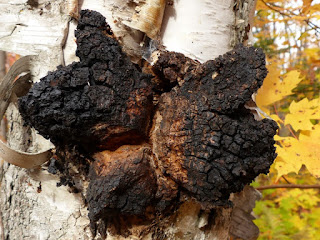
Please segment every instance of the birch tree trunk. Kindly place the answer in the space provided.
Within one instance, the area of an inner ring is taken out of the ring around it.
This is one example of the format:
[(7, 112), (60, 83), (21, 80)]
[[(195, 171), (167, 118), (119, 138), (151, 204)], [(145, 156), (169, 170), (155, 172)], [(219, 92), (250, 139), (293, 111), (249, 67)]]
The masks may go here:
[[(204, 0), (196, 1), (192, 0), (156, 1), (155, 5), (148, 6), (143, 3), (149, 1), (131, 0), (126, 1), (120, 0), (74, 1), (18, 0), (6, 1), (0, 0), (0, 50), (33, 56), (32, 69), (33, 81), (37, 81), (60, 64), (65, 65), (78, 60), (74, 53), (76, 48), (74, 34), (76, 23), (71, 17), (76, 15), (74, 4), (78, 5), (79, 9), (97, 10), (104, 15), (119, 40), (134, 62), (139, 62), (142, 57), (148, 58), (146, 48), (153, 50), (159, 40), (168, 50), (182, 53), (201, 62), (214, 58), (233, 48), (236, 43), (243, 42), (248, 38), (249, 13), (254, 7), (254, 0)], [(0, 205), (5, 239), (97, 239), (101, 239), (99, 233), (94, 238), (90, 230), (87, 207), (82, 193), (72, 193), (67, 186), (57, 187), (58, 176), (48, 173), (46, 164), (35, 170), (27, 170), (5, 163), (1, 169), (1, 186)], [(228, 239), (231, 235), (245, 239), (255, 239), (259, 231), (252, 223), (251, 211), (259, 194), (248, 187), (243, 192), (232, 196), (235, 203), (234, 208), (216, 208), (214, 216), (202, 210), (199, 204), (191, 200), (187, 201), (169, 217), (164, 218), (162, 223), (158, 227), (152, 223), (129, 226), (129, 232), (123, 234), (122, 230), (115, 232), (108, 228), (107, 239)], [(25, 127), (14, 103), (12, 103), (6, 113), (9, 124), (7, 131), (8, 143), (14, 148), (30, 152), (37, 152), (51, 145), (33, 130)], [(145, 45), (144, 41), (147, 36), (154, 40)], [(155, 12), (149, 10), (154, 8), (158, 10)]]

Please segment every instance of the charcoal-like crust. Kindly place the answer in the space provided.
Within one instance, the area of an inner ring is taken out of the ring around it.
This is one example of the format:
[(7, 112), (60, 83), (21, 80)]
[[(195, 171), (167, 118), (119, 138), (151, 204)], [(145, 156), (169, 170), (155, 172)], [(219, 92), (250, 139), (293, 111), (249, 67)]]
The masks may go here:
[(95, 161), (91, 168), (89, 175), (90, 183), (87, 194), (87, 199), (90, 211), (89, 216), (90, 220), (94, 222), (106, 214), (110, 215), (119, 213), (132, 215), (133, 214), (141, 214), (145, 212), (147, 206), (153, 202), (157, 190), (156, 177), (153, 170), (150, 165), (150, 158), (152, 158), (152, 153), (148, 147), (129, 145), (123, 146), (113, 152), (107, 151), (99, 153), (94, 156)]
[(94, 155), (95, 162), (91, 166), (89, 176), (90, 183), (88, 189), (86, 197), (89, 205), (89, 217), (92, 223), (96, 222), (101, 218), (111, 217), (118, 214), (127, 215), (134, 215), (143, 216), (147, 211), (164, 211), (175, 199), (178, 193), (177, 186), (173, 181), (162, 176), (155, 165), (155, 158), (149, 145), (144, 144), (142, 145), (124, 145), (115, 151), (106, 151), (100, 152)]
[(192, 96), (196, 98), (206, 97), (211, 111), (213, 111), (225, 114), (230, 114), (242, 107), (251, 99), (252, 94), (256, 92), (261, 86), (267, 74), (267, 70), (265, 66), (265, 56), (261, 49), (239, 45), (237, 48), (213, 60), (208, 61), (203, 64), (192, 60), (179, 53), (171, 52), (165, 52), (160, 55), (157, 62), (153, 67), (154, 71), (162, 80), (162, 85), (166, 86), (179, 84), (182, 88), (181, 93), (188, 97), (189, 91), (193, 92)]
[(277, 128), (276, 124), (270, 120), (256, 121), (249, 111), (243, 110), (230, 115), (221, 115), (211, 111), (205, 95), (200, 98), (194, 98), (193, 94), (182, 93), (180, 88), (177, 92), (171, 92), (161, 96), (159, 113), (162, 117), (157, 129), (153, 134), (154, 147), (153, 151), (158, 156), (159, 164), (168, 177), (174, 180), (182, 189), (195, 198), (205, 207), (211, 207), (215, 205), (227, 205), (230, 193), (239, 191), (261, 173), (267, 173), (271, 164), (276, 156), (273, 137)]
[(273, 137), (276, 132), (277, 126), (274, 121), (266, 119), (262, 121), (256, 121), (250, 111), (244, 108), (245, 103), (251, 99), (251, 95), (260, 87), (267, 73), (263, 51), (250, 47), (240, 46), (214, 60), (206, 62), (202, 65), (179, 54), (167, 52), (159, 56), (159, 64), (154, 65), (155, 71), (167, 81), (172, 82), (171, 76), (179, 76), (178, 80), (180, 87), (162, 95), (159, 100), (158, 119), (153, 136), (154, 153), (158, 156), (159, 164), (164, 172), (186, 191), (206, 207), (211, 207), (215, 205), (227, 205), (230, 193), (241, 191), (245, 184), (250, 183), (259, 173), (267, 173), (269, 168), (276, 156)]
[(205, 77), (202, 77), (200, 81), (199, 91), (210, 98), (208, 98), (209, 105), (211, 110), (223, 113), (233, 113), (251, 99), (252, 94), (256, 92), (261, 86), (267, 74), (267, 70), (265, 64), (265, 56), (262, 50), (252, 47), (244, 47), (240, 45), (238, 47), (214, 60), (208, 61), (203, 65)]
[(77, 38), (77, 55), (81, 60), (65, 67), (60, 66), (56, 71), (48, 73), (40, 82), (35, 84), (28, 94), (19, 100), (19, 110), (27, 124), (34, 126), (44, 137), (49, 138), (55, 145), (78, 144), (86, 148), (115, 149), (123, 144), (136, 142), (145, 137), (148, 129), (153, 106), (150, 76), (143, 73), (136, 67), (122, 51), (117, 41), (104, 33), (109, 29), (102, 14), (92, 11), (81, 11), (81, 18), (75, 34)]
[[(151, 76), (141, 72), (140, 68), (131, 63), (129, 59), (122, 51), (104, 17), (96, 11), (81, 11), (78, 27), (75, 33), (78, 47), (76, 53), (80, 61), (48, 73), (40, 82), (35, 84), (28, 94), (19, 100), (19, 109), (26, 123), (34, 127), (57, 146), (57, 159), (54, 165), (59, 166), (58, 171), (71, 183), (73, 177), (69, 162), (85, 172), (90, 168), (89, 178), (90, 182), (86, 197), (89, 207), (89, 217), (93, 226), (100, 219), (106, 219), (118, 214), (143, 216), (151, 206), (154, 211), (163, 213), (171, 207), (179, 205), (185, 195), (197, 200), (205, 208), (210, 209), (218, 205), (227, 205), (230, 193), (239, 191), (261, 173), (267, 173), (276, 156), (273, 137), (278, 126), (271, 120), (256, 121), (245, 105), (262, 84), (267, 73), (264, 54), (261, 50), (251, 47), (240, 46), (218, 58), (202, 64), (192, 60), (179, 53), (169, 52), (162, 52), (152, 69), (156, 77), (151, 82)], [(157, 99), (157, 104), (153, 107), (153, 97)], [(105, 151), (91, 155), (100, 149)]]

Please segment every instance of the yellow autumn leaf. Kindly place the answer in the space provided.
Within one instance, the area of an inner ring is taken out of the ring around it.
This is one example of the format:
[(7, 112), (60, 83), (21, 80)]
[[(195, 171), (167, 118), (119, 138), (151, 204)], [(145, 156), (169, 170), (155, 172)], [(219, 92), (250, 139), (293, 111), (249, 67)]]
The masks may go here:
[(278, 124), (279, 128), (281, 124), (283, 124), (282, 118), (281, 120), (278, 115), (274, 114), (270, 115), (270, 117)]
[(312, 6), (310, 8), (309, 14), (310, 14), (313, 15), (311, 14), (318, 13), (320, 10), (320, 4), (318, 3), (319, 4), (315, 4)]
[(282, 99), (286, 96), (293, 94), (292, 91), (298, 84), (302, 80), (303, 79), (299, 77), (300, 73), (296, 70), (288, 72), (284, 77), (282, 82), (279, 77), (280, 75), (280, 71), (277, 67), (277, 63), (272, 63), (268, 68), (269, 73), (264, 82), (262, 86), (258, 91), (256, 98), (256, 102), (258, 106), (262, 109), (265, 107)]
[(301, 169), (302, 165), (305, 165), (309, 172), (316, 177), (320, 177), (320, 125), (316, 125), (312, 127), (312, 131), (302, 131), (298, 139), (291, 137), (285, 137), (275, 136), (275, 140), (278, 141), (281, 146), (277, 146), (277, 152), (278, 156), (275, 162), (275, 168), (278, 172), (277, 180), (283, 175), (293, 172), (297, 173)]
[(319, 48), (308, 48), (304, 50), (304, 54), (309, 58), (314, 59), (318, 59), (319, 57)]
[(276, 182), (282, 175), (286, 175), (291, 172), (298, 173), (301, 168), (302, 165), (304, 160), (301, 154), (301, 148), (299, 148), (300, 143), (297, 138), (289, 137), (281, 137), (277, 135), (275, 137), (275, 141), (279, 141), (280, 145), (276, 145), (276, 151), (278, 155), (275, 161), (275, 170), (276, 168), (278, 174)]
[(308, 11), (311, 5), (312, 1), (313, 0), (303, 0), (303, 4), (302, 7), (303, 5), (302, 12), (304, 14), (308, 13)]
[(320, 119), (320, 103), (319, 98), (310, 101), (306, 98), (305, 98), (298, 102), (292, 101), (289, 107), (289, 109), (290, 113), (286, 115), (285, 120), (285, 124), (290, 124), (293, 128), (295, 131), (302, 130), (312, 130), (313, 125), (310, 120), (313, 119)]
[(304, 160), (304, 164), (307, 168), (309, 172), (313, 175), (318, 178), (320, 177), (320, 126), (319, 124), (314, 126), (313, 127), (311, 131), (303, 131), (300, 133), (299, 140), (305, 147), (305, 151), (303, 152)]
[[(302, 32), (299, 38), (297, 39), (300, 40), (301, 40), (306, 38), (311, 35), (308, 33), (310, 32)], [(288, 40), (288, 42), (289, 42), (289, 41)]]

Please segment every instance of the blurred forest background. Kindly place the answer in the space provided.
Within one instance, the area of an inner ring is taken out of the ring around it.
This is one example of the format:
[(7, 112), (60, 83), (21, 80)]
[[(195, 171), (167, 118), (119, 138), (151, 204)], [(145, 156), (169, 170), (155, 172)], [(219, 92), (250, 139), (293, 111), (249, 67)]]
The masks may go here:
[(253, 31), (255, 42), (255, 46), (263, 48), (267, 56), (267, 65), (269, 73), (263, 85), (256, 97), (257, 104), (264, 112), (266, 116), (274, 119), (279, 124), (279, 131), (276, 137), (278, 157), (272, 166), (268, 176), (259, 176), (252, 185), (261, 191), (263, 195), (262, 201), (257, 202), (254, 212), (258, 217), (255, 221), (261, 232), (259, 239), (300, 239), (320, 239), (320, 121), (320, 67), (320, 1), (306, 0), (258, 0), (256, 9), (255, 24)]

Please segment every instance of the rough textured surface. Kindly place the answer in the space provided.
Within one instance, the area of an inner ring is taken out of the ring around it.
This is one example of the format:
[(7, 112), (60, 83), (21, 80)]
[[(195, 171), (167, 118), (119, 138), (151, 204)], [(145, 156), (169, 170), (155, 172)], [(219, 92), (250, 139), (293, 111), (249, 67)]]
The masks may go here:
[(255, 13), (255, 10), (256, 0), (235, 0), (233, 6), (235, 21), (236, 24), (232, 27), (234, 28), (233, 35), (231, 41), (231, 45), (234, 46), (240, 43), (249, 42), (249, 44), (253, 44), (253, 37), (252, 33), (253, 21)]
[(87, 199), (90, 211), (89, 214), (93, 230), (98, 227), (93, 224), (101, 218), (107, 221), (121, 215), (129, 216), (136, 215), (142, 219), (153, 219), (157, 211), (165, 210), (176, 197), (178, 191), (171, 179), (164, 178), (155, 166), (155, 158), (149, 145), (144, 143), (143, 145), (124, 145), (115, 151), (105, 151), (97, 153), (93, 156), (95, 160), (91, 167), (89, 175), (90, 182), (87, 193)]
[(162, 80), (163, 89), (168, 89), (168, 86), (174, 86), (177, 82), (181, 87), (181, 95), (198, 99), (205, 95), (207, 104), (211, 111), (222, 113), (232, 113), (243, 107), (245, 103), (251, 99), (251, 95), (258, 90), (267, 74), (267, 70), (265, 66), (265, 56), (261, 49), (239, 45), (237, 48), (213, 60), (208, 61), (202, 65), (197, 62), (190, 59), (181, 54), (173, 52), (166, 52), (161, 54), (154, 66), (154, 71)]
[(132, 64), (127, 56), (122, 52), (121, 48), (115, 39), (104, 34), (111, 34), (109, 26), (105, 22), (104, 17), (96, 12), (82, 11), (76, 34), (78, 48), (76, 54), (81, 60), (65, 67), (59, 66), (57, 71), (51, 72), (38, 83), (34, 85), (29, 94), (19, 100), (19, 108), (22, 115), (28, 124), (35, 126), (39, 133), (48, 138), (56, 145), (77, 144), (87, 148), (115, 149), (125, 143), (136, 143), (145, 136), (149, 125), (152, 107), (152, 95), (149, 75), (143, 74), (136, 66)]
[[(18, 240), (22, 239), (31, 240), (40, 240), (44, 239), (51, 240), (62, 239), (60, 240), (81, 239), (92, 239), (92, 237), (87, 216), (88, 213), (79, 194), (73, 194), (67, 191), (67, 187), (56, 188), (57, 177), (40, 170), (32, 172), (5, 163), (0, 170), (0, 176), (3, 176), (0, 191), (1, 195), (0, 202), (4, 231), (4, 239), (9, 239)], [(48, 222), (47, 218), (50, 218), (50, 228), (45, 228), (44, 223)], [(66, 202), (66, 199), (70, 200), (74, 205)], [(81, 238), (75, 238), (75, 236), (81, 236)], [(14, 180), (17, 184), (13, 184)], [(68, 228), (65, 227), (67, 224)]]
[[(261, 173), (266, 173), (276, 156), (273, 137), (278, 126), (272, 121), (267, 119), (258, 122), (244, 106), (261, 85), (267, 73), (263, 51), (254, 48), (241, 46), (214, 60), (201, 64), (180, 54), (169, 52), (162, 52), (153, 68), (156, 77), (152, 82), (150, 75), (145, 74), (125, 56), (104, 19), (99, 13), (92, 11), (82, 11), (76, 34), (78, 47), (77, 51), (80, 61), (51, 72), (32, 88), (28, 95), (20, 99), (19, 108), (26, 122), (34, 127), (44, 136), (51, 139), (57, 146), (58, 163), (64, 168), (74, 168), (63, 162), (70, 162), (74, 166), (80, 168), (91, 165), (89, 176), (90, 182), (86, 197), (89, 204), (89, 213), (92, 229), (96, 229), (96, 221), (105, 226), (107, 221), (115, 221), (118, 215), (146, 217), (150, 212), (165, 213), (170, 205), (178, 206), (186, 199), (191, 198), (197, 200), (202, 208), (208, 210), (220, 205), (227, 206), (230, 193), (241, 191), (243, 187)], [(153, 92), (159, 97), (159, 101), (153, 106)], [(81, 161), (73, 160), (81, 152)], [(60, 170), (65, 175), (72, 171)], [(97, 150), (107, 150), (93, 155)]]
[[(230, 193), (241, 191), (245, 184), (250, 183), (259, 173), (267, 173), (270, 166), (276, 156), (273, 137), (278, 126), (272, 121), (267, 119), (257, 122), (244, 105), (261, 85), (266, 75), (267, 71), (264, 65), (264, 55), (261, 50), (241, 46), (212, 61), (207, 62), (201, 65), (191, 60), (186, 60), (183, 56), (168, 52), (159, 57), (158, 63), (154, 67), (166, 79), (176, 75), (182, 75), (179, 65), (190, 66), (185, 68), (184, 78), (178, 77), (181, 87), (175, 88), (168, 93), (162, 94), (159, 103), (158, 116), (159, 120), (156, 124), (153, 134), (153, 150), (159, 159), (159, 164), (165, 173), (190, 194), (206, 206), (226, 204)], [(192, 62), (186, 65), (186, 61)], [(174, 54), (174, 58), (169, 57)]]
[[(106, 151), (98, 153), (94, 156), (95, 160), (90, 173), (90, 177), (91, 179), (87, 195), (88, 195), (87, 200), (89, 204), (90, 211), (89, 218), (94, 221), (98, 221), (99, 217), (105, 215), (102, 211), (106, 210), (105, 206), (114, 210), (114, 214), (120, 213), (127, 214), (142, 214), (145, 210), (146, 206), (150, 205), (156, 194), (156, 178), (150, 165), (151, 152), (150, 148), (146, 147), (131, 145), (125, 145), (113, 152), (109, 151)], [(107, 215), (112, 218), (112, 213), (110, 210)]]
[[(64, 186), (57, 188), (57, 184), (59, 177), (51, 174), (41, 168), (40, 169), (28, 170), (14, 166), (5, 162), (0, 168), (0, 177), (1, 181), (0, 192), (0, 211), (3, 223), (4, 233), (4, 239), (17, 240), (23, 239), (30, 240), (40, 240), (44, 239), (49, 240), (59, 239), (63, 240), (78, 239), (92, 239), (92, 234), (89, 227), (88, 212), (83, 199), (81, 193), (77, 194), (71, 193), (69, 187)], [(6, 113), (8, 121), (12, 123), (7, 136), (8, 142), (17, 149), (23, 151), (27, 151), (34, 148), (34, 135), (30, 135), (30, 127), (23, 127), (23, 121), (15, 105), (11, 103)], [(50, 228), (45, 226), (50, 224)], [(76, 236), (81, 236), (81, 238), (76, 238)]]

